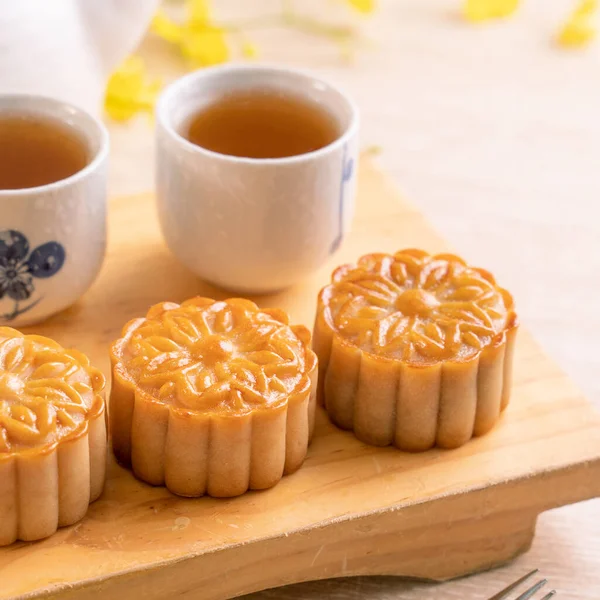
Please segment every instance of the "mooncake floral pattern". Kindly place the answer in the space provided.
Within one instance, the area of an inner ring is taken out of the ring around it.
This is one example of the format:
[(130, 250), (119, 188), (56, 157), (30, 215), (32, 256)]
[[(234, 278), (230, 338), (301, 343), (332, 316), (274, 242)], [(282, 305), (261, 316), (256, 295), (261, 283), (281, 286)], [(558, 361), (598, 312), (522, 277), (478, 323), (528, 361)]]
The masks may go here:
[(160, 401), (197, 412), (210, 411), (243, 414), (259, 406), (274, 405), (284, 402), (294, 390), (310, 386), (309, 371), (315, 367), (307, 361), (307, 356), (310, 333), (302, 326), (289, 327), (286, 313), (277, 309), (260, 310), (252, 301), (241, 299), (218, 301), (205, 298), (196, 298), (181, 304), (163, 303), (152, 308), (147, 316), (131, 334), (115, 344), (113, 351), (121, 360), (129, 376), (137, 385)]
[(25, 448), (42, 447), (56, 442), (75, 431), (82, 426), (94, 404), (97, 394), (104, 388), (104, 378), (99, 371), (90, 367), (88, 358), (75, 350), (66, 350), (52, 340), (38, 336), (25, 336), (12, 329), (0, 327), (0, 454)]
[(49, 278), (56, 274), (63, 266), (66, 254), (62, 245), (54, 241), (45, 243), (37, 247), (30, 253), (30, 247), (27, 238), (20, 232), (13, 230), (1, 230), (0, 235), (0, 300), (7, 298), (13, 301), (12, 311), (0, 315), (0, 320), (7, 322), (28, 311), (40, 302), (42, 297), (22, 307), (21, 303), (30, 299), (35, 291), (34, 278)]
[(510, 293), (497, 286), (492, 275), (486, 271), (469, 266), (457, 256), (446, 254), (431, 256), (422, 250), (402, 250), (394, 255), (374, 254), (363, 256), (356, 266), (343, 266), (334, 272), (333, 282), (322, 291), (328, 321), (339, 334), (364, 350), (414, 363), (428, 363), (452, 359), (465, 359), (478, 353), (505, 329), (513, 304)]

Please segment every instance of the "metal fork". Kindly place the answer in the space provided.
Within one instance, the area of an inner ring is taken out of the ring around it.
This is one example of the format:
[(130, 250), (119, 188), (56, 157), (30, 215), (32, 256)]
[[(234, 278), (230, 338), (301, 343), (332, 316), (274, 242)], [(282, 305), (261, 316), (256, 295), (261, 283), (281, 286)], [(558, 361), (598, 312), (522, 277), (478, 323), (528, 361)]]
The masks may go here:
[[(508, 600), (510, 593), (516, 589), (538, 572), (538, 569), (535, 569), (499, 592), (490, 598), (488, 600)], [(533, 599), (533, 596), (548, 583), (548, 579), (541, 579), (536, 583), (513, 600), (524, 600)], [(549, 600), (556, 595), (556, 591), (552, 590), (539, 600)]]

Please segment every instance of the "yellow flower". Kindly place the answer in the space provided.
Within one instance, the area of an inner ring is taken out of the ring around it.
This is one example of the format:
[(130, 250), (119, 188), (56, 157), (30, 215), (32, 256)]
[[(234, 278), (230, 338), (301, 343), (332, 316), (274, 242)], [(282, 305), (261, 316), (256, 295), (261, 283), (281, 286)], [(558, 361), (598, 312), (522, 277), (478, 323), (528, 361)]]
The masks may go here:
[(124, 121), (129, 119), (139, 112), (145, 112), (152, 113), (156, 98), (162, 86), (161, 82), (157, 80), (150, 83), (146, 82), (146, 72), (144, 63), (140, 57), (131, 56), (114, 72), (108, 81), (105, 98), (105, 110), (113, 120)]
[(150, 26), (150, 31), (151, 31), (168, 42), (176, 44), (180, 43), (182, 38), (182, 27), (169, 19), (162, 10), (159, 10), (154, 17)]
[(182, 54), (195, 66), (208, 66), (225, 62), (229, 59), (230, 55), (226, 37), (226, 30), (213, 24), (211, 18), (210, 3), (206, 0), (186, 0), (187, 20), (182, 24), (178, 24), (167, 17), (163, 12), (159, 12), (153, 20), (151, 30), (159, 36), (171, 43), (178, 45)]
[(188, 23), (198, 26), (209, 26), (211, 22), (211, 9), (209, 0), (187, 0)]
[(254, 59), (259, 56), (259, 51), (257, 46), (253, 43), (248, 41), (244, 41), (242, 45), (242, 53), (245, 58)]
[(226, 42), (224, 31), (218, 27), (206, 26), (200, 27), (190, 27), (184, 31), (183, 38), (180, 46), (182, 54), (196, 66), (209, 66), (222, 63), (228, 60), (230, 55), (228, 46)]
[(507, 17), (513, 14), (517, 9), (519, 5), (519, 0), (464, 0), (463, 9), (464, 18), (472, 22), (480, 22), (494, 19)]
[(596, 36), (596, 28), (592, 22), (594, 15), (597, 10), (597, 0), (581, 0), (578, 5), (568, 20), (559, 32), (557, 38), (558, 44), (564, 47), (582, 47), (588, 44)]
[(364, 14), (368, 14), (374, 12), (376, 5), (376, 0), (345, 0), (349, 5), (356, 10)]

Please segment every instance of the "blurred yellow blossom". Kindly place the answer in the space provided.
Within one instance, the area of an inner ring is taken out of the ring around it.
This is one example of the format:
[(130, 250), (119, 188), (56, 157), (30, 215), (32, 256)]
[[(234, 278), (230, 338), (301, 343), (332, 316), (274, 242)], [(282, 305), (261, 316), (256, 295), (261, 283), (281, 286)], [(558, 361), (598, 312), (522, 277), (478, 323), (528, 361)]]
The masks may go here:
[(189, 22), (198, 25), (210, 25), (211, 19), (211, 9), (209, 0), (187, 0), (187, 7)]
[(150, 28), (151, 31), (166, 41), (175, 44), (180, 44), (182, 37), (182, 27), (168, 18), (164, 12), (159, 9), (152, 21)]
[(360, 12), (366, 14), (372, 13), (376, 7), (376, 0), (346, 0), (351, 7)]
[(588, 44), (596, 36), (596, 28), (592, 22), (598, 7), (597, 0), (581, 0), (575, 10), (559, 32), (557, 40), (560, 45), (566, 47), (582, 47)]
[(209, 0), (186, 0), (187, 17), (183, 24), (179, 24), (169, 18), (163, 11), (159, 11), (153, 20), (150, 30), (172, 44), (178, 45), (183, 56), (188, 59), (194, 67), (200, 67), (213, 65), (225, 62), (231, 57), (226, 39), (226, 30), (212, 23)]
[[(192, 68), (204, 67), (229, 61), (232, 54), (230, 41), (241, 56), (251, 60), (259, 55), (259, 49), (247, 36), (245, 31), (250, 27), (256, 28), (273, 26), (273, 19), (258, 18), (240, 23), (219, 23), (214, 20), (211, 0), (184, 0), (185, 18), (178, 20), (173, 18), (171, 13), (162, 8), (155, 15), (150, 27), (151, 32), (176, 47)], [(157, 81), (146, 83), (146, 68), (140, 57), (129, 57), (110, 78), (106, 92), (105, 105), (107, 113), (115, 120), (127, 120), (140, 111), (151, 112), (161, 84)], [(281, 12), (274, 17), (275, 23), (311, 34), (326, 37), (339, 46), (342, 59), (351, 62), (359, 38), (358, 29), (352, 24), (338, 24), (296, 11), (294, 0), (281, 0)], [(376, 0), (335, 0), (353, 11), (365, 15), (372, 13), (376, 7)]]
[(253, 43), (249, 41), (245, 41), (242, 45), (242, 53), (245, 58), (254, 59), (258, 57), (259, 53), (258, 47)]
[(200, 29), (191, 28), (185, 31), (183, 37), (181, 44), (181, 51), (184, 57), (188, 59), (193, 66), (201, 67), (215, 65), (225, 62), (230, 58), (230, 54), (223, 30), (217, 27), (208, 26)]
[(517, 9), (519, 5), (519, 0), (464, 0), (463, 10), (464, 17), (471, 22), (481, 22), (494, 19), (507, 17), (513, 14)]
[(157, 80), (147, 83), (145, 66), (141, 58), (136, 56), (131, 56), (125, 60), (118, 70), (113, 73), (108, 82), (105, 98), (105, 109), (110, 117), (119, 121), (128, 120), (140, 111), (152, 114), (155, 101), (162, 84)]

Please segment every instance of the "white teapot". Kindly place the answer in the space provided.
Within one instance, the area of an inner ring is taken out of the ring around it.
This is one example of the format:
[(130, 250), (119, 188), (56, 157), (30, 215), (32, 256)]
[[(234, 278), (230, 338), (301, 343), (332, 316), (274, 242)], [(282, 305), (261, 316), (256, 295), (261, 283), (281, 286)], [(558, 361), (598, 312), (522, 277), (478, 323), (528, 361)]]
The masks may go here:
[(0, 6), (0, 93), (23, 93), (50, 96), (74, 104), (95, 115), (100, 114), (107, 78), (119, 62), (136, 47), (148, 26), (159, 0), (4, 0)]

